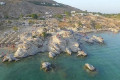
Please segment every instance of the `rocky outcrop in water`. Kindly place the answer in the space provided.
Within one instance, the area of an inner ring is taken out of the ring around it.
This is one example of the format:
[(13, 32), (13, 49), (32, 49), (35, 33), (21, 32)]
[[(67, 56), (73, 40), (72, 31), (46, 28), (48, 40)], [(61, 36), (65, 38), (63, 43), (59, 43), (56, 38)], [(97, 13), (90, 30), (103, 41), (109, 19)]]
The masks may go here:
[(85, 67), (91, 71), (95, 71), (97, 69), (92, 65), (87, 63), (86, 62)]
[(42, 69), (44, 69), (46, 71), (50, 71), (52, 68), (52, 64), (48, 62), (43, 62), (42, 65)]
[(83, 51), (78, 51), (78, 52), (77, 56), (86, 57), (88, 55)]
[(86, 43), (91, 43), (92, 44), (96, 42), (99, 43), (104, 43), (104, 39), (101, 37), (99, 37), (94, 35), (90, 38), (84, 38), (84, 41), (88, 42)]
[(93, 40), (99, 43), (104, 43), (104, 39), (101, 37), (100, 37), (94, 35), (92, 36), (92, 40)]

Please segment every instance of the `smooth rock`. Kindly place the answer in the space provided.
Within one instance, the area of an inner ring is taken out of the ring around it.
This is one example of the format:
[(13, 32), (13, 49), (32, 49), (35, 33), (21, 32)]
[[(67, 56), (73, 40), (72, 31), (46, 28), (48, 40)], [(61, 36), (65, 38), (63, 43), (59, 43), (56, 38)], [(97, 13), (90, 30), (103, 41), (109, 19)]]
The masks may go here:
[(83, 51), (78, 51), (78, 55), (76, 56), (80, 56), (85, 57), (88, 55)]
[(85, 67), (91, 71), (95, 71), (97, 69), (92, 65), (87, 63), (86, 62)]

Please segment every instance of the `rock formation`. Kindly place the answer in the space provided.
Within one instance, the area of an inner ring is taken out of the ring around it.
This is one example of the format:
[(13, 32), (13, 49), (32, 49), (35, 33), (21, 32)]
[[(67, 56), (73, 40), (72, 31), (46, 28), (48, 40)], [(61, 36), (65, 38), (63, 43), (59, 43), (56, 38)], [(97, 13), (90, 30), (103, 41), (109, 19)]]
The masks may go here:
[(86, 57), (88, 55), (83, 51), (78, 51), (78, 55), (76, 56)]
[(17, 58), (26, 57), (32, 55), (34, 55), (40, 52), (49, 52), (49, 57), (53, 58), (54, 57), (62, 52), (65, 52), (69, 54), (70, 56), (72, 53), (73, 52), (78, 52), (79, 49), (80, 51), (79, 44), (80, 43), (78, 43), (76, 38), (74, 37), (74, 33), (72, 33), (69, 31), (62, 30), (57, 32), (52, 33), (49, 37), (48, 35), (47, 37), (48, 33), (45, 33), (44, 29), (39, 29), (35, 32), (22, 34), (20, 37), (20, 41), (18, 45), (18, 48), (14, 55), (14, 57), (19, 57)]
[(87, 63), (86, 62), (85, 67), (91, 71), (95, 71), (97, 69), (92, 65)]
[(42, 65), (42, 70), (43, 68), (46, 72), (47, 71), (51, 70), (52, 66), (52, 64), (48, 62), (43, 62)]

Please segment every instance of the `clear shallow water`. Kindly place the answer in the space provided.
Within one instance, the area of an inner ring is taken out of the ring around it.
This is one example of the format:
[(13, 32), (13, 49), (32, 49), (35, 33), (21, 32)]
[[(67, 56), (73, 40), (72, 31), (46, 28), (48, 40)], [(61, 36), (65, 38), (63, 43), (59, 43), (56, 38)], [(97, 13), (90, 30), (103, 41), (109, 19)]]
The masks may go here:
[[(47, 53), (40, 54), (23, 59), (22, 60), (18, 62), (14, 62), (10, 63), (8, 62), (4, 63), (4, 64), (0, 62), (0, 80), (120, 80), (120, 42), (120, 33), (118, 34), (116, 34), (108, 32), (104, 32), (100, 33), (92, 33), (103, 37), (105, 40), (105, 44), (102, 45), (98, 44), (91, 45), (86, 43), (83, 43), (83, 49), (87, 52), (89, 56), (86, 58), (80, 58), (76, 57), (76, 53), (71, 56), (69, 56), (65, 54), (63, 54), (59, 56), (55, 59), (49, 59), (47, 55)], [(40, 69), (40, 65), (42, 61), (48, 61), (56, 65), (56, 69), (46, 73)], [(86, 71), (83, 67), (86, 62), (87, 62), (93, 65), (97, 68), (97, 72), (95, 73), (91, 73)]]

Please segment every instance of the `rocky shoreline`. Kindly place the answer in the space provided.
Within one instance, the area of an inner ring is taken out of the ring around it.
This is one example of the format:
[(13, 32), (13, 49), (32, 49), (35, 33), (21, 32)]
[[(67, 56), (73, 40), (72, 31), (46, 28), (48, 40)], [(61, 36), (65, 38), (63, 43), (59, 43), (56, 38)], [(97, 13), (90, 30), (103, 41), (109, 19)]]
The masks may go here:
[(72, 31), (74, 30), (62, 30), (58, 28), (54, 28), (54, 29), (47, 27), (39, 27), (35, 30), (37, 31), (27, 32), (23, 33), (19, 35), (20, 40), (17, 42), (16, 47), (17, 48), (16, 52), (12, 55), (5, 55), (3, 59), (3, 62), (9, 60), (7, 61), (12, 61), (16, 60), (15, 61), (22, 58), (37, 54), (38, 53), (48, 52), (48, 56), (51, 58), (53, 58), (62, 53), (63, 52), (64, 52), (70, 55), (73, 53), (79, 53), (79, 55), (84, 56), (88, 55), (83, 51), (80, 55), (81, 49), (80, 45), (81, 41), (86, 41), (84, 42), (91, 40), (93, 41), (91, 42), (95, 42), (102, 43), (104, 42), (103, 38), (95, 36), (94, 36), (90, 38), (87, 37), (87, 35), (82, 35), (84, 34), (77, 32)]

